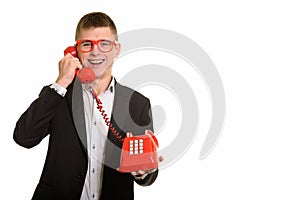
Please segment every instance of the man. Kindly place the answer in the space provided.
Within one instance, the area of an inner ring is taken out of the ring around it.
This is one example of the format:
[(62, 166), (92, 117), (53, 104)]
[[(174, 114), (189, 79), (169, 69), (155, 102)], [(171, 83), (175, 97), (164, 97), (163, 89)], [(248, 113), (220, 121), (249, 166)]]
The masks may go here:
[[(44, 138), (49, 134), (49, 145), (46, 159), (42, 174), (32, 199), (43, 200), (86, 200), (90, 199), (113, 200), (134, 200), (133, 183), (145, 186), (152, 184), (158, 175), (158, 169), (142, 170), (129, 173), (122, 173), (118, 171), (122, 144), (122, 139), (127, 136), (143, 134), (145, 130), (153, 130), (150, 101), (139, 93), (117, 83), (112, 74), (113, 60), (119, 56), (121, 46), (118, 41), (116, 26), (109, 16), (100, 12), (88, 13), (81, 18), (77, 26), (75, 39), (78, 59), (68, 53), (59, 61), (59, 74), (56, 82), (43, 88), (39, 96), (22, 115), (16, 125), (14, 132), (14, 140), (20, 145), (27, 148), (35, 147)], [(75, 70), (83, 68), (89, 68), (93, 70), (96, 77), (92, 84), (81, 84), (75, 77)], [(118, 135), (108, 127), (96, 103), (94, 94), (102, 100), (104, 113), (111, 117), (109, 121), (115, 129)]]

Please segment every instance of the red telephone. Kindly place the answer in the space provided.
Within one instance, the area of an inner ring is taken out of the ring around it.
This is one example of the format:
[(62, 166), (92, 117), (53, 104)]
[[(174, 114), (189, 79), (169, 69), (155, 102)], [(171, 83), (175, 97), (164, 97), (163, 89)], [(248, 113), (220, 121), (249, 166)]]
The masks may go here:
[[(119, 172), (131, 172), (135, 171), (142, 170), (154, 169), (158, 167), (158, 156), (157, 152), (158, 144), (158, 140), (150, 130), (146, 130), (144, 135), (123, 138), (119, 132), (113, 127), (103, 109), (102, 103), (93, 89), (91, 85), (90, 85), (97, 104), (97, 108), (98, 108), (106, 124), (110, 129), (114, 135), (122, 145), (122, 151), (120, 167)], [(87, 84), (91, 84), (95, 79), (95, 75), (92, 69), (86, 67), (80, 70), (76, 69), (75, 73), (78, 79), (83, 83)], [(64, 54), (65, 56), (68, 52), (75, 57), (77, 57), (77, 51), (75, 46), (70, 46), (65, 49)]]
[(158, 141), (154, 135), (150, 130), (146, 130), (144, 135), (139, 136), (127, 137), (124, 140), (122, 148), (121, 162), (119, 171), (124, 172), (131, 172), (135, 171), (142, 170), (156, 169), (158, 166), (158, 156), (157, 151), (158, 145)]

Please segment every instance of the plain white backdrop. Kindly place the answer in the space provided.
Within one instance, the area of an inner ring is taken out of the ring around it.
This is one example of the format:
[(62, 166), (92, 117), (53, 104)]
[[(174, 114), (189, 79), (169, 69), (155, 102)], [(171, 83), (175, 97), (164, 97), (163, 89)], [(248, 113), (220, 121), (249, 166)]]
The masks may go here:
[[(299, 154), (300, 150), (299, 123), (300, 115), (299, 70), (300, 64), (299, 57), (300, 49), (299, 6), (296, 0), (238, 0), (185, 1), (157, 0), (147, 1), (135, 0), (127, 1), (79, 0), (54, 2), (52, 1), (17, 0), (13, 1), (2, 1), (0, 9), (1, 17), (0, 47), (1, 57), (1, 98), (0, 149), (1, 163), (0, 167), (1, 199), (30, 199), (41, 174), (47, 150), (48, 138), (32, 149), (24, 149), (13, 142), (13, 132), (15, 124), (19, 117), (37, 96), (42, 87), (55, 81), (58, 71), (58, 62), (61, 58), (65, 47), (73, 44), (76, 25), (81, 16), (92, 11), (101, 11), (110, 15), (115, 22), (120, 33), (141, 28), (161, 28), (175, 31), (188, 37), (200, 45), (214, 62), (222, 79), (226, 96), (226, 118), (221, 137), (213, 151), (203, 160), (198, 160), (201, 147), (209, 126), (211, 114), (211, 104), (206, 87), (201, 78), (197, 76), (183, 64), (184, 70), (174, 63), (175, 58), (170, 55), (165, 55), (161, 52), (152, 52), (142, 51), (121, 59), (116, 64), (115, 73), (117, 78), (122, 76), (131, 67), (152, 63), (172, 66), (189, 81), (199, 100), (200, 120), (199, 133), (190, 147), (180, 159), (162, 170), (156, 182), (150, 187), (135, 187), (136, 199), (181, 199), (186, 198), (210, 200), (229, 199), (235, 200), (258, 199), (299, 199), (300, 170)], [(142, 88), (142, 92), (151, 98), (154, 105), (165, 106), (166, 121), (159, 139), (162, 147), (167, 146), (176, 135), (172, 125), (180, 123), (180, 106), (172, 94), (162, 88)]]

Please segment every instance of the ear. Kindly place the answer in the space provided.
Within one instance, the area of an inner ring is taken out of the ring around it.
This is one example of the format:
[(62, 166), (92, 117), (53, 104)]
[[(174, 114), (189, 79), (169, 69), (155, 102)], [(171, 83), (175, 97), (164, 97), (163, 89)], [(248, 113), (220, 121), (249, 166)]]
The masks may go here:
[(121, 45), (118, 41), (115, 46), (114, 58), (118, 58), (119, 55), (121, 50)]

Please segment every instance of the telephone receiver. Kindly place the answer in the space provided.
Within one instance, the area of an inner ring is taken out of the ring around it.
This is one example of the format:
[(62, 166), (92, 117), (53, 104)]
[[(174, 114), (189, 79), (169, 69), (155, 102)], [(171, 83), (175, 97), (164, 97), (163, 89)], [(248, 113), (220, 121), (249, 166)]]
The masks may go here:
[[(75, 70), (75, 74), (79, 81), (81, 81), (83, 83), (89, 84), (93, 82), (95, 80), (95, 76), (94, 72), (91, 68), (85, 67), (80, 70), (78, 69)], [(67, 55), (65, 54), (70, 53), (73, 57), (77, 57), (77, 51), (75, 46), (68, 46), (64, 51), (64, 55)]]
[(126, 137), (124, 140), (122, 150), (120, 166), (119, 171), (122, 172), (131, 172), (135, 171), (144, 170), (156, 169), (158, 166), (159, 161), (157, 151), (159, 144), (158, 146), (158, 141), (156, 137), (154, 135), (151, 130), (146, 130), (144, 135), (135, 136), (131, 137)]

